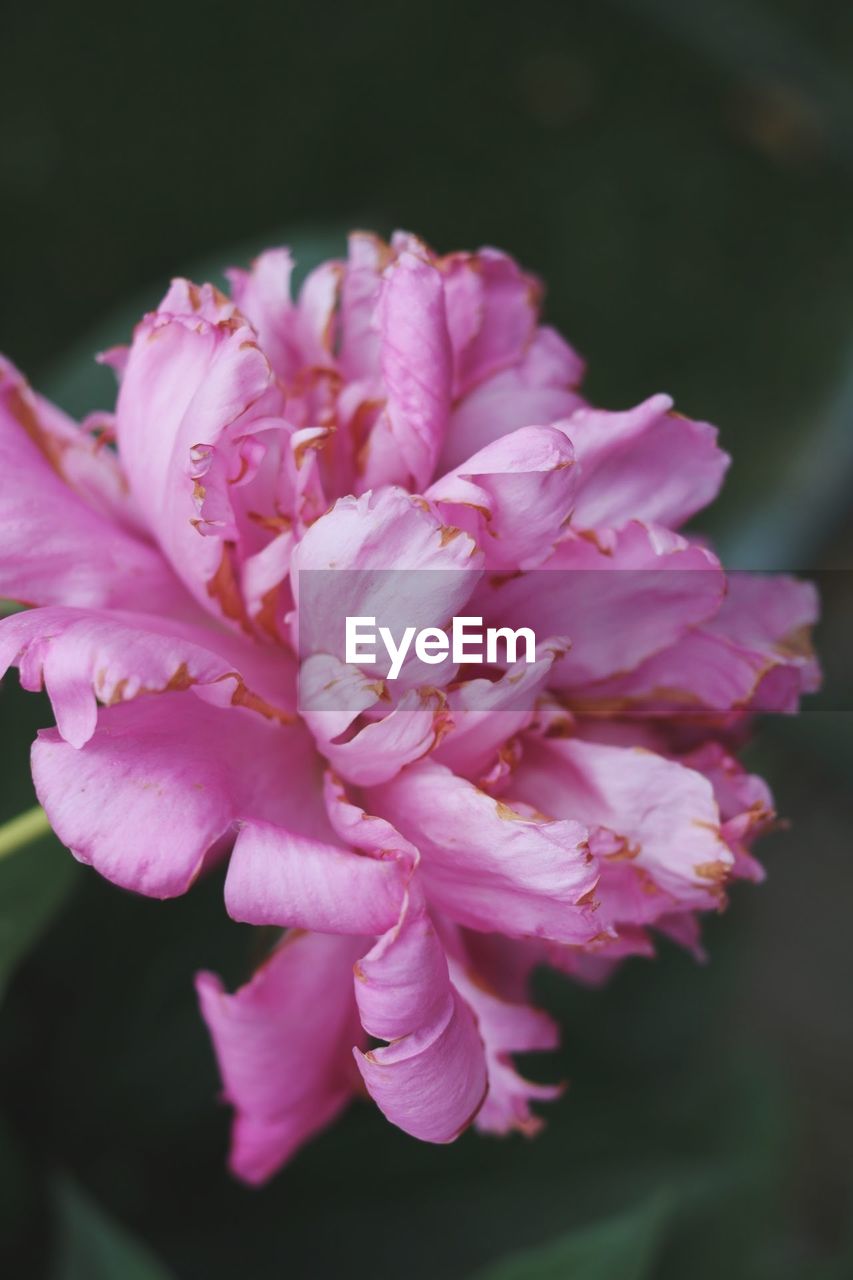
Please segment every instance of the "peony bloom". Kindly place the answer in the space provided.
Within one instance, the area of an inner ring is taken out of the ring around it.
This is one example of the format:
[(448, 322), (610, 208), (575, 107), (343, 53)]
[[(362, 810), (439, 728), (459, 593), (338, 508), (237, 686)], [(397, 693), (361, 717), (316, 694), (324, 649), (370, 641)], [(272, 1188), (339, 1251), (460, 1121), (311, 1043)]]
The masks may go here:
[[(57, 727), (40, 733), (31, 758), (37, 794), (57, 834), (77, 857), (120, 886), (163, 899), (184, 893), (211, 864), (226, 861), (225, 906), (234, 919), (288, 930), (247, 986), (229, 994), (213, 974), (200, 974), (197, 989), (234, 1116), (232, 1169), (247, 1182), (263, 1182), (357, 1093), (367, 1092), (391, 1122), (423, 1141), (450, 1142), (471, 1123), (488, 1132), (536, 1131), (532, 1104), (559, 1091), (521, 1078), (511, 1055), (554, 1046), (556, 1025), (526, 1001), (530, 971), (546, 963), (582, 981), (599, 981), (625, 956), (651, 954), (658, 934), (699, 952), (699, 913), (721, 908), (731, 881), (762, 876), (750, 846), (774, 816), (768, 788), (733, 756), (755, 712), (794, 710), (819, 677), (805, 637), (817, 614), (813, 588), (783, 577), (726, 576), (709, 546), (677, 531), (717, 494), (728, 463), (711, 426), (679, 416), (661, 394), (625, 412), (600, 411), (581, 397), (582, 360), (539, 316), (540, 286), (508, 257), (492, 249), (439, 257), (413, 236), (353, 235), (346, 260), (320, 265), (291, 298), (289, 253), (274, 249), (231, 277), (231, 296), (178, 279), (126, 347), (106, 353), (120, 383), (116, 411), (78, 425), (36, 394), (7, 362), (0, 369), (0, 595), (33, 606), (0, 622), (0, 672), (17, 663), (24, 687), (49, 692)], [(346, 614), (381, 613), (386, 570), (419, 585), (406, 602), (428, 622), (466, 614), (536, 629), (536, 661), (493, 667), (411, 667), (397, 684), (342, 660), (322, 606), (308, 617), (302, 588), (313, 570), (335, 570)]]

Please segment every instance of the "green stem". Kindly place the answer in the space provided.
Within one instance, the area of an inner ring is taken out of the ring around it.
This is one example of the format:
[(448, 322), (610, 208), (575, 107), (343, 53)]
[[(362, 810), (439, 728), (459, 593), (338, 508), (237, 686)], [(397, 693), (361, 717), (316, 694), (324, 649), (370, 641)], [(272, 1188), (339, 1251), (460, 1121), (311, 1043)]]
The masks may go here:
[(17, 851), (50, 831), (49, 822), (43, 809), (38, 805), (0, 826), (0, 858)]

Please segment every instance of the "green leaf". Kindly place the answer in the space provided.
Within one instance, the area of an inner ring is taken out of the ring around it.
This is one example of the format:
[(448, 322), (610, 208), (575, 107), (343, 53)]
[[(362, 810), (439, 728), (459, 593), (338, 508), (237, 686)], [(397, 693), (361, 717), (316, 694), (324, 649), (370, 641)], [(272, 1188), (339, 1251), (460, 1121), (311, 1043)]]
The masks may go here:
[(57, 1183), (56, 1196), (59, 1224), (56, 1254), (50, 1280), (172, 1280), (172, 1275), (147, 1247), (105, 1216), (101, 1209), (74, 1183), (64, 1179)]
[[(54, 837), (48, 835), (5, 854), (0, 859), (0, 1000), (15, 967), (43, 932), (62, 904), (74, 878), (75, 865), (71, 856)], [(0, 828), (0, 837), (13, 825), (8, 823), (6, 828)]]
[(514, 1255), (478, 1273), (475, 1280), (647, 1280), (652, 1276), (672, 1209), (672, 1199), (669, 1194), (659, 1193), (636, 1208), (569, 1233), (539, 1248)]

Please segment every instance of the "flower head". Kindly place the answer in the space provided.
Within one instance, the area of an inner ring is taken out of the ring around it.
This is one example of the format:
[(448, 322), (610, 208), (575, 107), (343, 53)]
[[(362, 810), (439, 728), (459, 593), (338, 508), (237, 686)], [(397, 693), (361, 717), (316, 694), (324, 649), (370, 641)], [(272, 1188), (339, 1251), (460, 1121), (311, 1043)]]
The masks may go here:
[[(234, 919), (288, 930), (251, 982), (232, 995), (209, 973), (197, 985), (235, 1117), (231, 1166), (246, 1181), (261, 1182), (362, 1089), (394, 1124), (424, 1141), (449, 1142), (472, 1122), (485, 1131), (536, 1130), (531, 1104), (558, 1092), (520, 1077), (511, 1055), (554, 1046), (557, 1027), (526, 1000), (530, 971), (543, 963), (596, 983), (626, 956), (651, 954), (657, 934), (699, 951), (699, 914), (722, 906), (731, 881), (762, 876), (750, 846), (774, 818), (770, 793), (733, 755), (755, 711), (793, 711), (819, 675), (804, 637), (817, 612), (813, 588), (784, 577), (727, 576), (709, 546), (677, 531), (716, 495), (728, 464), (711, 426), (679, 416), (662, 394), (616, 414), (591, 407), (581, 396), (582, 360), (540, 317), (540, 285), (496, 249), (439, 257), (413, 236), (352, 235), (347, 258), (317, 267), (292, 298), (288, 251), (273, 249), (231, 277), (231, 296), (178, 279), (124, 348), (106, 353), (121, 382), (115, 413), (77, 425), (33, 392), (9, 363), (0, 367), (1, 595), (35, 606), (0, 623), (0, 670), (17, 663), (25, 688), (47, 688), (57, 721), (33, 746), (36, 792), (62, 842), (114, 883), (159, 898), (183, 894), (209, 865), (226, 859), (225, 904)], [(399, 682), (344, 660), (333, 634), (335, 617), (386, 612), (425, 627), (465, 613), (536, 631), (536, 660), (483, 667), (405, 665)], [(335, 586), (308, 599), (313, 570)]]

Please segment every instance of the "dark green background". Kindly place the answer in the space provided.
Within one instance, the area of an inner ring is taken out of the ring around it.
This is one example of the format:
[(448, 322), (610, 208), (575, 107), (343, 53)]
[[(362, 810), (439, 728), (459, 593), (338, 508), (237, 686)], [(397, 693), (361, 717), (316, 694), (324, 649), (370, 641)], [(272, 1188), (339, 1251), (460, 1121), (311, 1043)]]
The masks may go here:
[[(768, 774), (792, 829), (765, 842), (768, 884), (737, 891), (731, 913), (708, 923), (709, 967), (666, 948), (659, 963), (629, 965), (603, 993), (543, 980), (540, 996), (563, 1020), (565, 1051), (541, 1070), (573, 1081), (539, 1141), (466, 1138), (450, 1149), (416, 1145), (361, 1104), (261, 1193), (236, 1187), (223, 1171), (227, 1121), (190, 987), (196, 967), (219, 967), (235, 982), (248, 972), (256, 939), (225, 918), (215, 878), (171, 905), (137, 900), (78, 870), (63, 905), (17, 971), (0, 1013), (0, 1242), (11, 1256), (13, 1277), (162, 1276), (120, 1233), (131, 1232), (180, 1280), (388, 1275), (466, 1277), (500, 1257), (612, 1219), (594, 1239), (574, 1234), (562, 1261), (530, 1258), (512, 1276), (616, 1280), (848, 1276), (853, 1104), (850, 644), (853, 452), (853, 9), (842, 3), (645, 0), (403, 5), (182, 4), (18, 4), (3, 16), (0, 157), (0, 348), (77, 413), (110, 389), (81, 354), (128, 332), (127, 299), (152, 302), (170, 273), (226, 263), (286, 234), (310, 253), (351, 225), (414, 229), (442, 250), (488, 242), (507, 248), (548, 281), (547, 313), (590, 359), (589, 394), (613, 408), (668, 389), (684, 411), (718, 422), (736, 464), (711, 526), (732, 559), (743, 566), (821, 569), (828, 617), (820, 638), (832, 676), (818, 711), (764, 728), (750, 761)], [(0, 694), (4, 749), (0, 819), (31, 804), (27, 744), (50, 710), (8, 681)], [(30, 890), (12, 883), (11, 864), (0, 869), (0, 943)], [(47, 843), (32, 856), (33, 894), (62, 874), (68, 859)], [(635, 1209), (656, 1239), (645, 1262), (636, 1240), (610, 1262)]]

